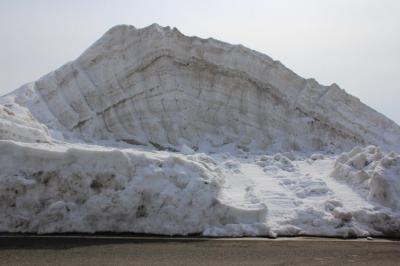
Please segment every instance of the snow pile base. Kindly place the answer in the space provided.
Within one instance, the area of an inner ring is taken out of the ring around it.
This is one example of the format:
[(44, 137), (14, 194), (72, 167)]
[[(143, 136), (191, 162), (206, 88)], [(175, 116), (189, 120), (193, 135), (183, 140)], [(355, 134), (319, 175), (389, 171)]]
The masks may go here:
[(34, 232), (38, 233), (69, 232), (95, 232), (104, 231), (167, 234), (166, 235), (200, 233), (212, 226), (220, 227), (265, 222), (265, 209), (242, 209), (228, 206), (220, 202), (218, 196), (224, 179), (222, 174), (202, 156), (194, 156), (190, 159), (168, 153), (159, 153), (91, 148), (68, 148), (60, 146), (41, 144), (20, 144), (9, 141), (0, 141), (0, 164), (1, 168), (0, 179), (0, 232)]
[(400, 214), (398, 210), (398, 154), (382, 154), (376, 147), (357, 149), (346, 155), (340, 156), (335, 163), (335, 157), (297, 159), (293, 154), (260, 155), (223, 153), (215, 154), (194, 153), (190, 154), (152, 149), (148, 147), (122, 148), (107, 148), (103, 146), (82, 144), (31, 144), (0, 140), (0, 231), (7, 232), (57, 233), (62, 232), (127, 232), (175, 235), (200, 234), (210, 236), (287, 236), (310, 235), (350, 237), (379, 236), (400, 236)]

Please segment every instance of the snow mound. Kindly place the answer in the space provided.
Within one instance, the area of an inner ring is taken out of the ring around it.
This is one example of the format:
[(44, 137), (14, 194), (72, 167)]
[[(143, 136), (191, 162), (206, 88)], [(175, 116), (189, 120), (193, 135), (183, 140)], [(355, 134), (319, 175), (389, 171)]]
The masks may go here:
[[(75, 60), (11, 93), (0, 98), (0, 231), (41, 233), (110, 231), (174, 235), (201, 234), (211, 236), (287, 236), (310, 235), (351, 237), (370, 236), (400, 236), (400, 155), (383, 151), (390, 149), (400, 153), (400, 126), (359, 101), (334, 84), (325, 87), (312, 79), (304, 79), (270, 57), (239, 45), (232, 45), (215, 40), (184, 36), (178, 30), (154, 25), (141, 29), (123, 25), (112, 28)], [(353, 149), (357, 145), (368, 147)]]
[(66, 232), (94, 232), (105, 231), (165, 234), (169, 235), (178, 234), (183, 235), (202, 232), (217, 227), (221, 230), (221, 234), (230, 235), (226, 230), (236, 226), (236, 234), (241, 234), (239, 230), (249, 230), (253, 225), (259, 227), (259, 223), (265, 222), (265, 208), (242, 209), (224, 204), (220, 201), (219, 196), (224, 177), (215, 167), (200, 156), (188, 158), (167, 153), (159, 154), (111, 149), (75, 148), (67, 148), (63, 146), (25, 145), (9, 141), (0, 141), (0, 164), (2, 168), (0, 175), (0, 232), (26, 232), (43, 233)]
[(339, 152), (348, 150), (356, 145), (375, 144), (385, 148), (394, 147), (400, 151), (400, 127), (393, 122), (345, 92), (335, 84), (324, 86), (311, 79), (305, 79), (297, 75), (277, 61), (267, 56), (239, 45), (232, 45), (212, 39), (203, 39), (185, 36), (176, 29), (154, 25), (141, 29), (125, 25), (112, 28), (75, 60), (33, 82), (22, 87), (13, 94), (16, 103), (28, 108), (37, 119), (51, 130), (60, 131), (65, 138), (78, 138), (86, 141), (101, 140), (117, 140), (132, 143), (178, 148), (183, 142), (194, 151), (205, 146), (217, 150), (226, 145), (233, 145), (245, 151), (254, 150), (285, 152), (290, 150)]
[(334, 170), (331, 175), (337, 179), (347, 183), (367, 199), (392, 209), (396, 210), (400, 210), (400, 155), (396, 153), (386, 153), (381, 151), (378, 147), (373, 146), (369, 146), (365, 148), (356, 147), (351, 152), (340, 155), (336, 161)]

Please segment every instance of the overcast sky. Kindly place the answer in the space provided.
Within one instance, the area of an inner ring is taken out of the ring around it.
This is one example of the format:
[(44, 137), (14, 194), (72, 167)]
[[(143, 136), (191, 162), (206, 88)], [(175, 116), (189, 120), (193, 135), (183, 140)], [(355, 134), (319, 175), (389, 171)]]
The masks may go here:
[(324, 85), (335, 83), (390, 118), (400, 124), (400, 1), (394, 0), (263, 0), (256, 1), (214, 0), (170, 0), (162, 1), (140, 0), (61, 0), (0, 0), (0, 94), (6, 93), (55, 69), (78, 56), (92, 43), (111, 27), (117, 24), (129, 24), (139, 27), (147, 26), (155, 22), (163, 26), (174, 26), (187, 35), (195, 35), (206, 38), (211, 37), (236, 44), (241, 44), (269, 55), (305, 78), (314, 78)]

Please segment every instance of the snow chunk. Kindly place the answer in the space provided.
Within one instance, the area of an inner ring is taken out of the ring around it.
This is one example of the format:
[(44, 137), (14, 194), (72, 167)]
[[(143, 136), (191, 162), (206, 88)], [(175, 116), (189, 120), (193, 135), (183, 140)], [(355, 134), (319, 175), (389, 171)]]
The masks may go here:
[(3, 98), (0, 104), (0, 140), (3, 139), (19, 141), (24, 142), (51, 142), (50, 137), (48, 133), (47, 127), (40, 123), (35, 119), (27, 108), (19, 106), (13, 102), (5, 101)]
[(188, 146), (184, 144), (181, 147), (180, 151), (182, 151), (180, 152), (186, 155), (191, 155), (195, 153), (195, 151), (191, 148)]
[(312, 154), (310, 157), (310, 159), (314, 161), (319, 160), (320, 160), (324, 159), (324, 155), (322, 154), (318, 154), (318, 153), (316, 154)]

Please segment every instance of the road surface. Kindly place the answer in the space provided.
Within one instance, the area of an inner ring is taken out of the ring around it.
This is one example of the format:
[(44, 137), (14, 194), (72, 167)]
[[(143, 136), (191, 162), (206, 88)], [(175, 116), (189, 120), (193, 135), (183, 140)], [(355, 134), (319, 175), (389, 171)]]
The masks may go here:
[(380, 240), (346, 240), (315, 238), (271, 239), (256, 238), (252, 239), (220, 239), (186, 238), (141, 237), (119, 236), (50, 236), (2, 235), (0, 239), (0, 265), (86, 265), (179, 265), (287, 265), (400, 265), (400, 241)]

